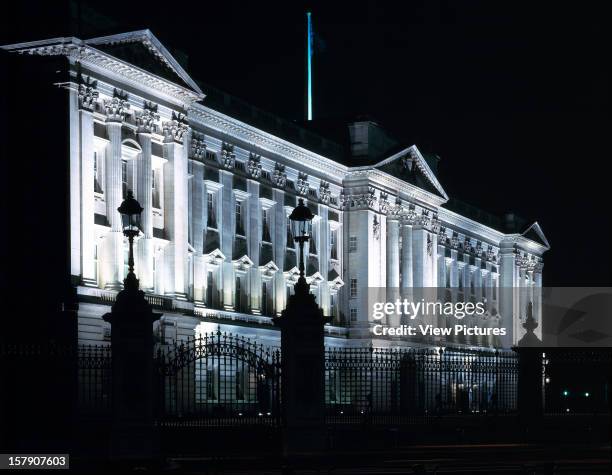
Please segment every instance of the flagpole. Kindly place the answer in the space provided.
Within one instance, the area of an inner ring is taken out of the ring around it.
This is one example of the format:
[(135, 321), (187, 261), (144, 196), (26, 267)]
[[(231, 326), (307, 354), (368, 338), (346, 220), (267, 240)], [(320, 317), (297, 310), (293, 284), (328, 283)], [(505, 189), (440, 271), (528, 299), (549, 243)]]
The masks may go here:
[(313, 43), (313, 33), (311, 19), (311, 12), (307, 12), (307, 48), (307, 116), (307, 120), (310, 121), (312, 120), (312, 67)]

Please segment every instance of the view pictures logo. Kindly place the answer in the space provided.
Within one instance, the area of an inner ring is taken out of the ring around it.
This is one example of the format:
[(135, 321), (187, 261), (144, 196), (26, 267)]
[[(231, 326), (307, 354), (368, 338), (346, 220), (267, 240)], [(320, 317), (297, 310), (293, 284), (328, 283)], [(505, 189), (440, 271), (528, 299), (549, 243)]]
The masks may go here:
[(467, 316), (482, 316), (486, 311), (484, 303), (480, 302), (476, 303), (468, 302), (437, 302), (421, 300), (416, 302), (405, 299), (402, 300), (398, 299), (394, 302), (374, 302), (372, 305), (372, 318), (378, 322), (387, 316), (395, 315), (404, 316), (412, 320), (418, 317), (433, 316), (452, 316), (458, 319), (462, 319)]

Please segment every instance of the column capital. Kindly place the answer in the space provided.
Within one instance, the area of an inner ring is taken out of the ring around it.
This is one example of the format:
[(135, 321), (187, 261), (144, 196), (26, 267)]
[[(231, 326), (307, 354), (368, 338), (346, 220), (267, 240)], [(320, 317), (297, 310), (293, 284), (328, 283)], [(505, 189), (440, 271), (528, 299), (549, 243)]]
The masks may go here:
[(96, 90), (97, 86), (97, 81), (92, 80), (89, 77), (85, 78), (79, 77), (78, 91), (79, 107), (82, 110), (89, 112), (93, 112), (97, 100), (99, 96), (99, 92)]
[(145, 101), (143, 109), (141, 113), (136, 116), (136, 124), (138, 128), (138, 134), (150, 134), (156, 130), (157, 126), (160, 116), (157, 112), (158, 108), (157, 104)]
[(193, 132), (191, 142), (191, 156), (193, 159), (203, 161), (206, 155), (207, 147), (205, 141), (205, 135)]
[(322, 203), (327, 204), (329, 203), (331, 195), (330, 187), (329, 183), (325, 181), (321, 181), (320, 183), (319, 192), (319, 198)]
[(163, 122), (162, 127), (163, 128), (164, 142), (167, 143), (173, 142), (182, 143), (185, 135), (189, 131), (189, 127), (186, 120), (186, 116), (184, 114), (172, 112), (172, 120)]
[(247, 174), (252, 178), (257, 179), (261, 177), (262, 169), (261, 160), (261, 156), (253, 153), (249, 153), (249, 158), (247, 162)]
[(106, 121), (109, 122), (122, 123), (127, 113), (130, 108), (130, 105), (127, 100), (127, 93), (123, 93), (115, 89), (113, 98), (104, 101), (104, 105), (105, 111), (107, 117)]
[(286, 187), (287, 175), (285, 171), (285, 165), (277, 162), (275, 165), (274, 172), (272, 178), (273, 183), (280, 188), (284, 189)]
[(229, 169), (233, 169), (235, 166), (235, 162), (234, 145), (225, 142), (224, 141), (222, 145), (221, 158), (221, 163), (225, 168)]

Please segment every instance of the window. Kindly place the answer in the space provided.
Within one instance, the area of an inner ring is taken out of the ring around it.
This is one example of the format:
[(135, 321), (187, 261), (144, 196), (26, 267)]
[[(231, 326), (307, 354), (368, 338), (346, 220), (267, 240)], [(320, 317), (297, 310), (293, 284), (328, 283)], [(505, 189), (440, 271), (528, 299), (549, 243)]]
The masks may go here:
[(127, 196), (128, 184), (128, 177), (127, 162), (126, 160), (122, 160), (122, 191), (122, 196), (124, 200)]
[(102, 180), (102, 173), (100, 158), (98, 152), (94, 152), (93, 162), (94, 164), (94, 193), (102, 193), (103, 191), (101, 184)]
[(214, 305), (213, 300), (213, 293), (214, 287), (213, 272), (209, 271), (207, 274), (206, 300), (206, 303), (208, 307), (213, 308)]
[(152, 169), (152, 207), (159, 209), (161, 208), (160, 201), (160, 188), (159, 183), (160, 169)]
[(350, 321), (352, 322), (356, 322), (357, 320), (358, 315), (357, 310), (356, 308), (351, 308), (350, 311)]
[(337, 240), (337, 230), (333, 229), (330, 233), (330, 255), (331, 259), (337, 260), (338, 259)]
[(317, 255), (318, 253), (317, 247), (318, 235), (318, 226), (313, 221), (311, 238), (309, 241), (309, 254), (313, 255)]
[(269, 313), (268, 304), (268, 296), (267, 285), (266, 283), (262, 283), (261, 296), (261, 309), (262, 315), (266, 315), (266, 317)]
[(217, 229), (216, 212), (216, 204), (215, 193), (208, 192), (207, 195), (207, 227)]
[(287, 223), (287, 239), (286, 246), (289, 248), (294, 248), (295, 245), (291, 228), (291, 222), (288, 218), (286, 219)]
[(350, 236), (349, 239), (349, 252), (352, 253), (357, 252), (357, 237), (355, 236)]
[(337, 321), (337, 297), (335, 294), (331, 294), (330, 297), (330, 313), (333, 319)]
[(497, 299), (497, 279), (493, 279), (492, 282), (492, 299), (496, 301)]
[(236, 201), (235, 210), (235, 224), (236, 222), (235, 232), (236, 234), (244, 236), (245, 235), (244, 231), (243, 214), (243, 205), (241, 201)]
[(271, 242), (270, 230), (269, 217), (269, 210), (265, 209), (262, 209), (262, 240), (267, 242)]
[(352, 298), (356, 298), (357, 296), (357, 279), (355, 278), (351, 278), (350, 281), (350, 297)]
[(235, 305), (236, 311), (242, 312), (243, 311), (242, 306), (242, 296), (241, 285), (241, 281), (240, 277), (236, 277), (235, 282)]

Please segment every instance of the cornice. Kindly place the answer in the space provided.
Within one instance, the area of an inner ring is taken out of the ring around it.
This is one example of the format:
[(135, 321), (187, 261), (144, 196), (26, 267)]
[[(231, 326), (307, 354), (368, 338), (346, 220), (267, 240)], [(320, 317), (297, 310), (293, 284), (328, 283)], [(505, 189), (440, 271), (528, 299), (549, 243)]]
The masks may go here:
[(348, 169), (347, 175), (345, 181), (345, 189), (354, 185), (350, 182), (354, 180), (367, 180), (368, 184), (377, 185), (385, 191), (398, 194), (403, 198), (413, 201), (426, 207), (431, 207), (436, 208), (444, 204), (447, 200), (432, 193), (426, 191), (378, 169), (374, 168), (365, 168), (361, 167), (358, 169)]
[(438, 208), (438, 216), (444, 225), (454, 226), (472, 235), (469, 237), (477, 237), (488, 241), (498, 246), (502, 239), (506, 238), (507, 235), (483, 224), (444, 208)]
[(206, 127), (266, 151), (288, 159), (293, 162), (293, 166), (302, 169), (306, 167), (313, 170), (313, 175), (318, 176), (322, 174), (327, 177), (328, 181), (339, 182), (349, 169), (341, 164), (284, 140), (273, 135), (246, 124), (219, 112), (199, 104), (192, 104), (188, 111), (188, 116), (191, 123)]

